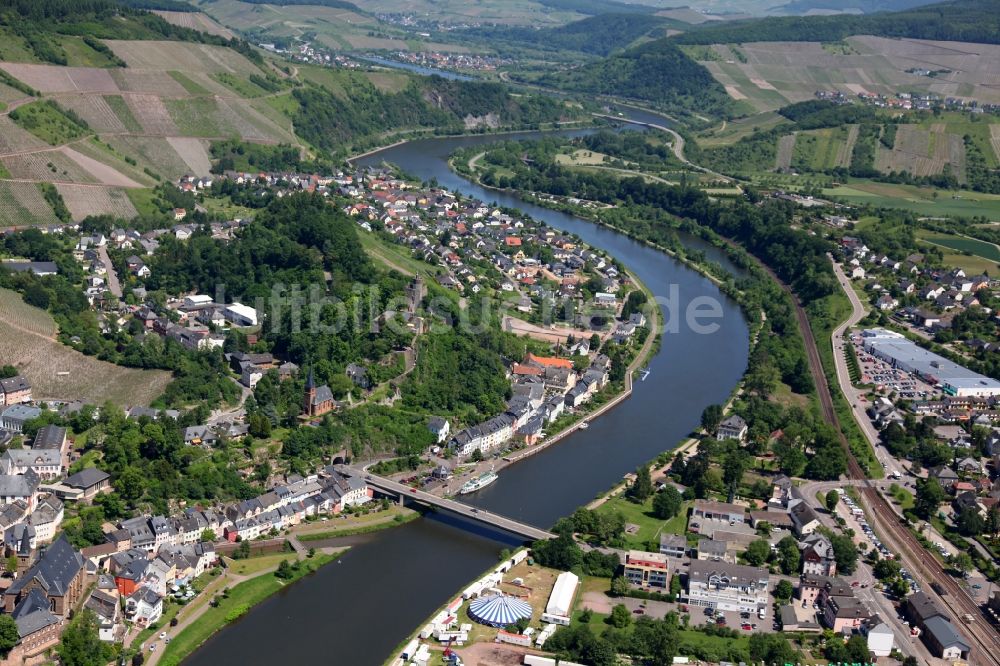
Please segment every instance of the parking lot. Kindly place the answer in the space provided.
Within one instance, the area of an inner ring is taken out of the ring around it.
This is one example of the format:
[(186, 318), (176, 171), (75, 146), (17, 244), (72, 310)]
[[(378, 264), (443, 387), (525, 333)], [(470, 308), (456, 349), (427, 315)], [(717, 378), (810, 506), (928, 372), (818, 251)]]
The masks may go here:
[[(875, 533), (868, 523), (862, 511), (856, 502), (848, 494), (841, 494), (841, 501), (846, 508), (849, 516), (847, 525), (855, 529), (855, 533), (862, 536), (871, 546), (877, 550), (883, 559), (895, 559), (895, 554), (890, 551)], [(902, 576), (910, 586), (910, 590), (914, 593), (921, 592), (921, 586), (905, 567), (901, 571)]]
[(896, 369), (889, 364), (865, 352), (863, 348), (863, 341), (860, 334), (855, 334), (850, 337), (855, 348), (861, 372), (861, 384), (870, 384), (875, 386), (876, 390), (895, 391), (900, 397), (910, 399), (931, 399), (940, 393), (935, 387), (921, 380), (914, 376)]

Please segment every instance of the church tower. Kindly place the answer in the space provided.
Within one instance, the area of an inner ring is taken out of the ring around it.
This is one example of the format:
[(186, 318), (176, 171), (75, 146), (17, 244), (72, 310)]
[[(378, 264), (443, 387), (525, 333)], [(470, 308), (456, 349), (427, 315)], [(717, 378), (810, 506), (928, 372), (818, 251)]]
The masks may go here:
[(305, 386), (304, 401), (304, 410), (307, 415), (312, 416), (314, 415), (314, 407), (317, 388), (315, 382), (314, 374), (312, 368), (310, 369)]

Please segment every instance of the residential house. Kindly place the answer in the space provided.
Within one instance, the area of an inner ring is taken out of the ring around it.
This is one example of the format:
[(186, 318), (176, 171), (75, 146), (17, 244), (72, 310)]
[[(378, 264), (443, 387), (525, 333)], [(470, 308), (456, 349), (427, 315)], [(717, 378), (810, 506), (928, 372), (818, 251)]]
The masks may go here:
[(448, 420), (440, 417), (432, 417), (428, 423), (428, 428), (435, 437), (437, 443), (440, 444), (447, 440), (450, 430), (450, 424)]
[(11, 505), (19, 501), (23, 502), (28, 511), (34, 510), (37, 491), (41, 480), (34, 471), (28, 469), (27, 473), (15, 475), (0, 475), (0, 505)]
[(794, 531), (800, 538), (813, 533), (821, 524), (818, 514), (803, 500), (799, 500), (790, 505), (789, 513), (792, 519)]
[(704, 538), (698, 541), (696, 552), (696, 559), (700, 561), (723, 562), (736, 563), (735, 555), (730, 554), (727, 541)]
[(62, 454), (60, 450), (46, 449), (9, 449), (0, 456), (0, 473), (7, 475), (21, 475), (30, 470), (34, 471), (42, 480), (51, 480), (62, 475)]
[(827, 595), (822, 610), (824, 624), (836, 633), (840, 634), (859, 629), (868, 622), (872, 615), (863, 602), (853, 596), (839, 596)]
[(32, 401), (31, 385), (25, 377), (19, 375), (14, 377), (4, 379), (0, 379), (0, 406), (9, 405), (14, 405)]
[(893, 630), (888, 624), (881, 622), (868, 630), (867, 636), (868, 652), (876, 657), (889, 657), (894, 647), (895, 637)]
[(110, 558), (110, 570), (113, 575), (116, 588), (121, 596), (128, 596), (140, 588), (144, 581), (150, 564), (147, 551), (133, 548), (123, 552), (112, 554)]
[(97, 618), (100, 640), (111, 643), (118, 641), (123, 637), (125, 627), (122, 621), (121, 607), (117, 596), (101, 589), (95, 589), (84, 605), (86, 609), (92, 611)]
[(720, 423), (716, 431), (716, 439), (720, 440), (735, 439), (743, 441), (748, 433), (748, 426), (745, 420), (738, 415), (731, 415)]
[(831, 543), (826, 537), (817, 533), (812, 533), (800, 542), (799, 547), (801, 552), (802, 572), (803, 576), (834, 576), (836, 572), (836, 560)]
[(347, 376), (355, 386), (367, 391), (373, 388), (373, 384), (368, 375), (367, 369), (357, 364), (351, 363), (346, 367), (345, 372)]
[(47, 493), (38, 497), (35, 508), (29, 519), (29, 523), (35, 531), (37, 542), (43, 544), (51, 542), (55, 537), (56, 531), (63, 521), (64, 515), (64, 504), (52, 493)]
[(661, 534), (660, 539), (660, 545), (659, 552), (669, 557), (678, 558), (682, 558), (686, 556), (688, 550), (687, 541), (684, 535), (672, 534)]
[(331, 475), (324, 491), (333, 501), (333, 513), (339, 513), (350, 506), (358, 506), (366, 503), (372, 499), (374, 490), (370, 489), (362, 478), (351, 475), (345, 475), (335, 471)]
[[(4, 558), (16, 557), (17, 561), (16, 570), (6, 572), (17, 576), (22, 573), (33, 563), (37, 544), (34, 528), (30, 524), (19, 523), (6, 528), (4, 532), (4, 549), (3, 554)], [(7, 559), (0, 563), (7, 571)]]
[(137, 590), (127, 597), (125, 612), (127, 617), (138, 626), (147, 627), (158, 621), (163, 612), (163, 597), (149, 587), (144, 587)]

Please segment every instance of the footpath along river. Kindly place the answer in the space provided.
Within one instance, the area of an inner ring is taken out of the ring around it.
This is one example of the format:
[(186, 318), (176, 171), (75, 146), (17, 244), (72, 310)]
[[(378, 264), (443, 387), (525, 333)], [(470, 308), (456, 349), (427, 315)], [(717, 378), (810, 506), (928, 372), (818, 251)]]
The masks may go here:
[[(579, 218), (533, 205), (514, 195), (487, 190), (451, 172), (446, 159), (457, 148), (494, 142), (499, 138), (489, 135), (416, 140), (359, 159), (360, 166), (391, 162), (421, 180), (435, 179), (442, 187), (520, 210), (561, 230), (574, 233), (593, 246), (602, 248), (622, 261), (658, 298), (675, 299), (672, 309), (663, 306), (665, 322), (678, 322), (677, 330), (664, 332), (662, 348), (650, 363), (650, 377), (636, 383), (632, 398), (561, 442), (504, 470), (498, 482), (468, 498), (471, 503), (545, 528), (619, 481), (624, 474), (676, 445), (698, 424), (704, 406), (725, 401), (745, 370), (748, 354), (748, 327), (737, 304), (720, 293), (711, 281), (662, 253), (618, 233)], [(509, 537), (459, 523), (455, 518), (433, 514), (401, 527), (351, 540), (355, 545), (338, 564), (332, 564), (253, 609), (247, 616), (222, 631), (184, 662), (186, 666), (222, 666), (252, 664), (322, 664), (334, 666), (378, 666), (398, 643), (469, 581), (496, 561), (500, 549), (514, 544)], [(697, 333), (685, 324), (684, 310), (697, 298), (718, 302), (720, 314), (713, 333)], [(681, 240), (707, 253), (708, 258), (732, 269), (725, 254), (695, 238)], [(505, 139), (532, 139), (545, 135), (539, 131), (505, 135)], [(593, 130), (566, 130), (557, 133), (574, 137)]]

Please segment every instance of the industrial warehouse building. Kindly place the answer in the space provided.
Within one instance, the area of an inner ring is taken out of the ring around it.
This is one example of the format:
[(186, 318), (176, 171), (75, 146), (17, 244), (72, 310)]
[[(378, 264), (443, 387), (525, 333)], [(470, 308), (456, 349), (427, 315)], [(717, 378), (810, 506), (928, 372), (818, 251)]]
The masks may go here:
[(868, 329), (862, 332), (865, 351), (875, 357), (884, 360), (899, 370), (919, 376), (930, 384), (939, 385), (946, 394), (962, 397), (985, 397), (1000, 396), (1000, 382), (977, 373), (923, 348), (899, 334), (885, 329)]

